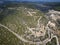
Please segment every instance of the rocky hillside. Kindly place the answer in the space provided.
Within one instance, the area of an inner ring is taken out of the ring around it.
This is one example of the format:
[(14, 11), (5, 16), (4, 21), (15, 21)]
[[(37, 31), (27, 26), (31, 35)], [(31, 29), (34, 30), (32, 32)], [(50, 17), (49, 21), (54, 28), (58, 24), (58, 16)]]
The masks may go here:
[(48, 20), (52, 22), (51, 23), (55, 24), (55, 27), (51, 27), (54, 25), (52, 25), (49, 27), (54, 30), (54, 34), (58, 36), (59, 40), (60, 43), (60, 12), (59, 11), (51, 10), (46, 14), (48, 19), (50, 19)]
[[(49, 34), (47, 30), (46, 27), (48, 27), (48, 31), (50, 28), (51, 32), (52, 33), (58, 37), (60, 42), (60, 12), (58, 11), (51, 10), (45, 14), (39, 10), (35, 9), (37, 8), (32, 8), (35, 6), (32, 7), (31, 5), (27, 6), (29, 5), (25, 6), (21, 5), (23, 6), (16, 6), (14, 7), (10, 6), (3, 8), (5, 9), (0, 9), (0, 44), (3, 45), (31, 45), (29, 44), (33, 45), (31, 43), (27, 43), (27, 40), (33, 41), (37, 42), (41, 40), (38, 40), (40, 39), (40, 36), (42, 41), (43, 39), (44, 41), (41, 42), (45, 42), (43, 43), (44, 45), (46, 40), (45, 39), (47, 38), (48, 40), (52, 37), (48, 37), (50, 36), (46, 34), (48, 33)], [(55, 43), (54, 43), (50, 45), (55, 45)], [(54, 37), (53, 39), (55, 39)], [(24, 40), (25, 38), (26, 40)], [(24, 38), (21, 38), (22, 37)]]
[[(36, 9), (29, 8), (21, 6), (22, 7), (9, 7), (5, 9), (4, 8), (4, 12), (2, 9), (2, 12), (0, 14), (0, 24), (2, 24), (9, 28), (10, 29), (14, 32), (20, 35), (21, 36), (23, 34), (25, 34), (26, 28), (26, 24), (30, 27), (36, 27), (37, 21), (40, 17), (42, 17), (40, 23), (44, 25), (45, 27), (46, 25), (48, 20), (46, 18), (42, 12)], [(4, 27), (0, 27), (0, 35), (1, 33), (0, 37), (1, 35), (0, 40), (0, 44), (3, 45), (28, 45), (28, 43), (25, 43), (18, 39), (15, 35), (10, 32), (5, 28)]]

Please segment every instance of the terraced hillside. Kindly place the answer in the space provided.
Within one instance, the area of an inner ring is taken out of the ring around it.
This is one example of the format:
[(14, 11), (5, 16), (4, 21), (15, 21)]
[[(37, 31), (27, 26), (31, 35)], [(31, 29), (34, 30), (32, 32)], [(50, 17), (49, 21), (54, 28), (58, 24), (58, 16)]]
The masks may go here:
[(16, 6), (17, 5), (13, 6), (13, 5), (5, 7), (6, 8), (0, 9), (0, 45), (59, 45), (59, 41), (58, 41), (60, 38), (59, 33), (60, 35), (59, 29), (60, 31), (60, 12), (58, 11), (51, 10), (47, 13), (45, 14), (39, 10), (38, 10), (31, 4), (26, 4), (28, 5), (24, 4), (26, 5), (22, 4), (19, 6), (20, 5)]
[[(29, 45), (29, 43), (26, 43), (22, 41), (18, 38), (17, 39), (16, 35), (13, 35), (15, 34), (11, 32), (12, 31), (19, 35), (19, 36), (23, 36), (25, 34), (26, 30), (27, 30), (26, 25), (30, 27), (36, 27), (37, 21), (40, 17), (42, 17), (40, 21), (41, 24), (44, 24), (44, 27), (47, 23), (47, 21), (45, 17), (42, 12), (38, 11), (40, 10), (28, 8), (22, 6), (20, 7), (8, 7), (6, 10), (5, 8), (3, 12), (3, 9), (2, 12), (0, 14), (0, 24), (2, 24), (12, 30), (10, 31), (8, 29), (3, 27), (4, 26), (0, 26), (0, 45)], [(25, 37), (24, 36), (24, 38), (25, 38)], [(27, 39), (27, 38), (26, 37), (26, 39)]]

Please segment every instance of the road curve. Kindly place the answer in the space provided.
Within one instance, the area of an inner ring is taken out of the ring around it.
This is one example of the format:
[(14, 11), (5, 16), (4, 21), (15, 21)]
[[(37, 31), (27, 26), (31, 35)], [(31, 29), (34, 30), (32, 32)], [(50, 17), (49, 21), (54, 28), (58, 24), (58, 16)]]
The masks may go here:
[[(5, 26), (1, 24), (0, 23), (0, 28), (2, 26), (3, 27), (7, 29), (9, 29), (7, 30), (16, 36), (16, 37), (24, 42), (33, 44), (37, 44), (36, 43), (36, 42), (26, 40), (16, 33), (12, 31), (12, 30)], [(42, 42), (37, 42), (37, 43), (42, 44)]]
[[(4, 25), (0, 24), (0, 28), (1, 26), (5, 28), (8, 29), (8, 31), (15, 35), (18, 39), (22, 40), (23, 42), (31, 43), (31, 44), (42, 44), (45, 43), (46, 44), (47, 42), (51, 41), (51, 39), (48, 39), (48, 38), (45, 40), (44, 41), (40, 41), (40, 42), (33, 42), (33, 41), (28, 41), (28, 40), (26, 40), (23, 38), (21, 36), (11, 30), (12, 30), (5, 26)], [(52, 38), (55, 37), (57, 41), (57, 45), (59, 45), (59, 42), (57, 36), (52, 36)], [(45, 42), (46, 42), (46, 43)]]

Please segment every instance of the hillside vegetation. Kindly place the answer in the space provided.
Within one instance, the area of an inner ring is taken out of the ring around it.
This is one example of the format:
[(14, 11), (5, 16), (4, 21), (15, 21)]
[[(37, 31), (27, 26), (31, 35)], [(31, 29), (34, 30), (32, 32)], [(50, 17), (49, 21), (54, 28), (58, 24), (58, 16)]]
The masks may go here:
[[(45, 25), (46, 25), (48, 20), (46, 18), (42, 12), (36, 9), (29, 8), (27, 7), (22, 6), (18, 7), (7, 7), (7, 8), (3, 10), (3, 8), (0, 14), (0, 23), (6, 26), (13, 31), (21, 36), (23, 33), (24, 35), (25, 30), (26, 32), (26, 28), (25, 24), (26, 24), (30, 27), (36, 27), (37, 22), (38, 18), (42, 16), (41, 23)], [(14, 35), (6, 29), (4, 27), (0, 27), (0, 35), (1, 33), (0, 38), (0, 45), (30, 45), (27, 43), (25, 43), (20, 40)]]

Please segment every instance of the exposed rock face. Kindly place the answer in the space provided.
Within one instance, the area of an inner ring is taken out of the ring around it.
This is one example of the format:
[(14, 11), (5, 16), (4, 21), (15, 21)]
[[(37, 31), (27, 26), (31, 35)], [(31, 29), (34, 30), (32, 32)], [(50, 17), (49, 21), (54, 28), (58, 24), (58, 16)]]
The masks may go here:
[[(58, 36), (59, 38), (59, 43), (60, 41), (60, 12), (58, 11), (51, 10), (46, 14), (50, 16), (48, 16), (49, 20), (53, 23), (49, 25), (51, 26), (49, 27), (51, 27), (53, 28), (50, 28), (54, 30), (54, 34)], [(52, 26), (53, 26), (54, 27), (52, 27)]]
[(55, 25), (59, 25), (60, 23), (60, 12), (59, 11), (49, 10), (48, 14), (47, 12), (48, 18), (51, 22), (55, 23)]

